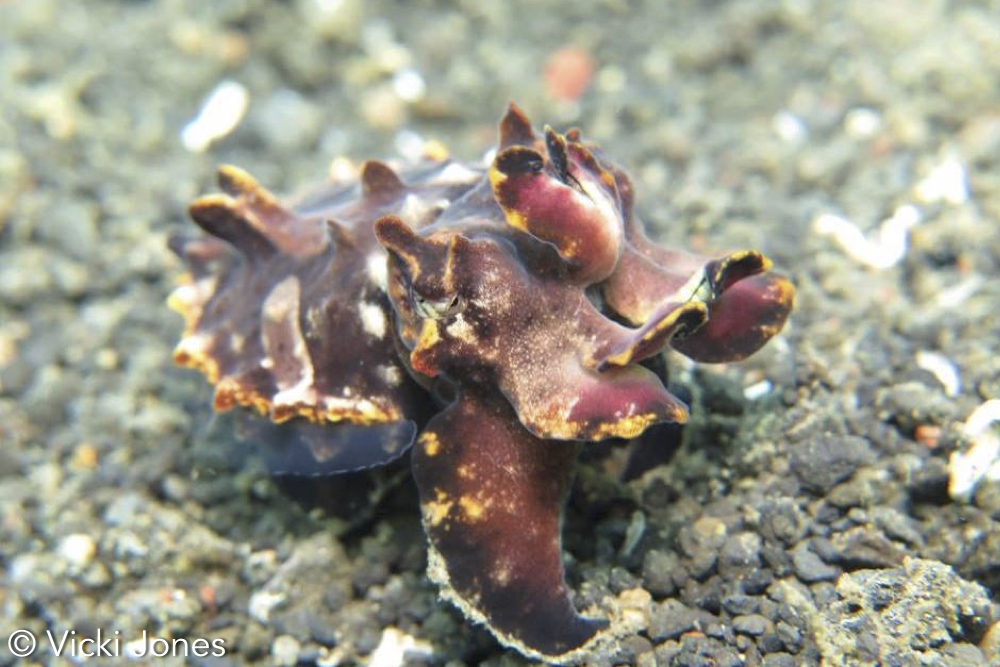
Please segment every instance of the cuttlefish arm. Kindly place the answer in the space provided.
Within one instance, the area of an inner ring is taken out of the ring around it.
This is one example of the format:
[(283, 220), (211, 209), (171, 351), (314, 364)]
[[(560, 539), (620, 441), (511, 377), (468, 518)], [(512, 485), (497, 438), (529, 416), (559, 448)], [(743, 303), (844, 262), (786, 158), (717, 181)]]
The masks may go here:
[(442, 587), (443, 594), (471, 618), (488, 626), (502, 642), (534, 658), (557, 661), (590, 642), (609, 622), (580, 616), (576, 611), (565, 583), (561, 554), (561, 521), (578, 447), (576, 443), (538, 439), (521, 426), (514, 411), (502, 397), (466, 390), (454, 404), (432, 419), (418, 439), (412, 454), (413, 473), (419, 490), (423, 521), (429, 542), (429, 576)]
[(782, 329), (794, 303), (795, 288), (786, 277), (770, 273), (755, 275), (737, 282), (709, 302), (709, 315), (707, 323), (691, 335), (672, 339), (671, 347), (694, 360), (709, 363), (737, 361), (747, 358), (758, 350)]
[(702, 303), (708, 314), (701, 326), (671, 337), (670, 346), (698, 362), (724, 362), (741, 360), (753, 354), (782, 328), (794, 304), (794, 286), (786, 277), (768, 272), (771, 261), (756, 250), (736, 251), (715, 260), (652, 245), (645, 237), (633, 237), (622, 254), (614, 273), (600, 285), (606, 307), (628, 322), (645, 327), (663, 317), (663, 310), (673, 308), (676, 303)]
[(630, 178), (623, 170), (606, 160), (600, 150), (591, 146), (591, 152), (613, 176), (622, 217), (625, 239), (615, 271), (601, 283), (600, 290), (607, 308), (625, 321), (637, 326), (647, 325), (669, 303), (699, 301), (705, 304), (708, 316), (706, 323), (693, 333), (671, 337), (671, 346), (696, 361), (709, 362), (737, 361), (750, 356), (781, 330), (794, 305), (795, 290), (791, 281), (780, 275), (768, 273), (772, 262), (759, 252), (752, 250), (738, 251), (713, 259), (656, 244), (646, 235), (643, 223), (634, 211), (634, 189)]

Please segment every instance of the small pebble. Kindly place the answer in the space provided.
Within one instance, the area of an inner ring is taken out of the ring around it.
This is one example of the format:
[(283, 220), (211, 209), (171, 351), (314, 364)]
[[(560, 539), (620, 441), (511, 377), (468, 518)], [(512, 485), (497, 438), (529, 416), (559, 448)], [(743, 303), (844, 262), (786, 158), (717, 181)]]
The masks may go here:
[(653, 605), (648, 632), (650, 637), (655, 641), (677, 638), (687, 631), (707, 625), (715, 620), (713, 616), (691, 608), (674, 599), (669, 599), (660, 604)]
[(801, 581), (808, 584), (823, 581), (830, 581), (836, 578), (839, 573), (839, 569), (824, 562), (804, 543), (792, 551), (792, 561), (796, 576)]
[(995, 621), (989, 628), (980, 640), (979, 647), (988, 661), (992, 664), (1000, 658), (1000, 621)]
[(844, 127), (847, 134), (852, 138), (861, 139), (871, 137), (881, 127), (881, 118), (877, 111), (867, 107), (857, 107), (847, 112), (844, 121)]
[(803, 485), (818, 492), (826, 493), (839, 482), (851, 476), (859, 466), (875, 461), (875, 454), (866, 439), (855, 436), (826, 433), (818, 433), (791, 446), (791, 466)]
[(788, 653), (770, 653), (763, 657), (762, 667), (799, 667), (800, 664), (809, 664), (807, 663), (800, 663), (799, 659), (795, 656)]
[(722, 601), (723, 608), (730, 614), (735, 616), (745, 614), (755, 613), (760, 608), (760, 599), (739, 593), (738, 593), (725, 597)]
[(543, 77), (546, 89), (550, 96), (559, 101), (577, 101), (588, 88), (593, 77), (595, 67), (593, 61), (587, 52), (578, 47), (568, 46), (557, 51), (551, 55), (546, 63)]
[(643, 562), (642, 572), (644, 585), (653, 595), (661, 598), (672, 595), (677, 589), (674, 576), (679, 567), (679, 562), (675, 553), (671, 551), (664, 551), (653, 549), (646, 553)]
[(761, 537), (755, 533), (747, 532), (742, 532), (735, 535), (729, 536), (724, 543), (719, 554), (719, 564), (720, 570), (725, 571), (736, 569), (757, 568), (760, 564)]
[(271, 654), (275, 665), (281, 667), (291, 667), (297, 663), (301, 648), (300, 642), (294, 637), (290, 635), (280, 635), (272, 641)]
[(778, 635), (772, 632), (768, 632), (760, 636), (757, 641), (757, 645), (762, 653), (771, 653), (783, 650), (785, 648), (784, 644)]
[(793, 144), (801, 143), (808, 135), (808, 130), (802, 119), (793, 113), (787, 110), (781, 110), (774, 115), (771, 122), (772, 128), (774, 132), (781, 140)]
[(418, 101), (423, 97), (426, 91), (426, 85), (423, 77), (418, 70), (411, 68), (406, 68), (396, 73), (393, 77), (392, 83), (393, 89), (397, 96), (402, 100), (410, 103)]
[(66, 536), (60, 543), (59, 548), (59, 554), (70, 563), (74, 567), (80, 568), (90, 563), (96, 554), (97, 550), (97, 546), (93, 538), (86, 534), (80, 533), (77, 533)]
[(784, 621), (779, 621), (776, 625), (775, 631), (777, 636), (787, 648), (793, 651), (797, 651), (801, 645), (802, 636), (800, 631), (794, 626)]
[(772, 632), (774, 628), (773, 623), (768, 619), (758, 614), (748, 614), (734, 617), (732, 621), (733, 630), (738, 633), (753, 636), (760, 636), (767, 632)]

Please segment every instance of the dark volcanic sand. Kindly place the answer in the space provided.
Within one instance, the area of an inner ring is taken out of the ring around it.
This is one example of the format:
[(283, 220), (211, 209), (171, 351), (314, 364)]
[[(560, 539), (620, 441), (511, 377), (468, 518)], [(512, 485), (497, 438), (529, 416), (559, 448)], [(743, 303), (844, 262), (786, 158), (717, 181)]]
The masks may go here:
[[(332, 515), (295, 501), (207, 410), (209, 390), (197, 374), (171, 367), (170, 354), (182, 323), (163, 303), (182, 270), (165, 246), (168, 234), (192, 228), (183, 211), (192, 196), (211, 190), (217, 163), (239, 164), (276, 192), (288, 194), (325, 178), (332, 160), (406, 154), (421, 138), (439, 140), (464, 159), (479, 159), (493, 141), (495, 119), (513, 98), (539, 123), (580, 126), (633, 174), (641, 210), (660, 240), (704, 250), (756, 247), (768, 254), (799, 286), (798, 306), (786, 331), (748, 363), (694, 369), (671, 357), (672, 379), (693, 394), (695, 418), (672, 462), (627, 485), (612, 478), (607, 458), (582, 465), (566, 523), (567, 570), (581, 607), (613, 597), (639, 602), (641, 630), (594, 664), (733, 665), (961, 665), (1000, 664), (994, 597), (1000, 585), (1000, 483), (985, 480), (966, 503), (948, 496), (949, 454), (971, 447), (961, 425), (987, 399), (1000, 398), (1000, 283), (1000, 7), (996, 2), (858, 1), (399, 3), (354, 0), (78, 2), (0, 1), (0, 604), (0, 665), (15, 664), (5, 638), (22, 627), (41, 637), (36, 661), (51, 660), (43, 632), (110, 633), (224, 640), (226, 656), (190, 664), (368, 664), (377, 646), (397, 629), (425, 648), (418, 661), (439, 664), (523, 664), (437, 597), (423, 573), (425, 555), (414, 491), (404, 480), (380, 504)], [(178, 135), (208, 92), (228, 78), (249, 92), (248, 114), (234, 131), (201, 154), (184, 150)], [(566, 45), (583, 50), (597, 68), (579, 102), (555, 101), (541, 74), (550, 55)], [(818, 233), (838, 215), (867, 233), (873, 248)], [(901, 208), (910, 244), (879, 243), (878, 226)], [(951, 386), (933, 360), (956, 371), (961, 386)]]

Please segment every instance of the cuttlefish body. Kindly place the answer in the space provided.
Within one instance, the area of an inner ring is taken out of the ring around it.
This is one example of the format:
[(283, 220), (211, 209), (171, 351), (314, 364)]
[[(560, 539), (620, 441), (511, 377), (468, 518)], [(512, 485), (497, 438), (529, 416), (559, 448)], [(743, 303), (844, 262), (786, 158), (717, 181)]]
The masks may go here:
[(780, 331), (793, 305), (794, 290), (789, 280), (769, 272), (770, 260), (750, 249), (711, 259), (659, 246), (648, 239), (635, 212), (630, 178), (574, 132), (536, 131), (513, 104), (501, 120), (499, 149), (489, 166), (469, 166), (443, 158), (397, 172), (381, 162), (364, 163), (357, 184), (334, 187), (293, 205), (284, 205), (244, 172), (228, 166), (219, 170), (223, 194), (199, 198), (190, 207), (191, 216), (210, 236), (171, 242), (190, 269), (189, 280), (172, 294), (170, 304), (184, 315), (187, 326), (175, 352), (176, 363), (200, 369), (215, 386), (215, 409), (249, 408), (292, 432), (287, 447), (303, 446), (320, 473), (348, 472), (389, 463), (409, 451), (429, 545), (429, 575), (468, 617), (487, 626), (501, 642), (529, 656), (556, 662), (574, 661), (615, 632), (606, 619), (581, 617), (570, 600), (561, 559), (561, 518), (579, 446), (609, 438), (635, 439), (654, 423), (685, 423), (688, 409), (643, 362), (670, 347), (699, 362), (724, 362), (746, 358)]

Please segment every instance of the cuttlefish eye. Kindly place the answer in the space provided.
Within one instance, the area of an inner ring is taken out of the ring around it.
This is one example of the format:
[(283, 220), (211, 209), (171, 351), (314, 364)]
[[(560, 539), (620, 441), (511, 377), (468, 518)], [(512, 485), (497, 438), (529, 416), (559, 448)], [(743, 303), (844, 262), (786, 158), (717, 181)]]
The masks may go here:
[(500, 173), (508, 175), (523, 174), (535, 174), (541, 172), (544, 167), (544, 158), (536, 151), (527, 147), (516, 146), (503, 151), (496, 157), (496, 168)]
[(464, 307), (464, 302), (457, 293), (435, 300), (425, 298), (411, 288), (411, 301), (414, 311), (424, 318), (438, 320), (442, 320), (453, 316), (460, 312)]

